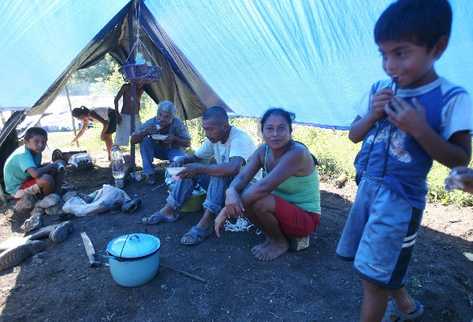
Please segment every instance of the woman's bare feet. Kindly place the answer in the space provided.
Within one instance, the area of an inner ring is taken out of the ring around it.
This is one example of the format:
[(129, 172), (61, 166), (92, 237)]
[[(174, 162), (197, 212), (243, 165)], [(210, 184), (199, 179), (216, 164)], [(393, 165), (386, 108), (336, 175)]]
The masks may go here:
[(253, 253), (256, 258), (263, 261), (269, 261), (275, 259), (288, 251), (289, 245), (286, 239), (278, 240), (274, 240), (268, 239), (268, 243), (262, 247), (255, 249)]
[(269, 242), (269, 238), (266, 237), (265, 241), (262, 243), (258, 244), (251, 248), (251, 252), (255, 257), (257, 253), (258, 255), (260, 250), (268, 245), (270, 241)]

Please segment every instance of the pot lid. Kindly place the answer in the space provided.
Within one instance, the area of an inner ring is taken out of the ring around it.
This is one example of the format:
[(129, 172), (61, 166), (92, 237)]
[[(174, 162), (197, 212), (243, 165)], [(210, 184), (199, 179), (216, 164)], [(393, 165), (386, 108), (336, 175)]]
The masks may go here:
[(144, 257), (151, 254), (155, 253), (160, 247), (160, 239), (150, 234), (135, 233), (123, 235), (114, 239), (108, 243), (107, 248), (107, 252), (111, 255), (116, 257), (125, 258), (137, 258)]

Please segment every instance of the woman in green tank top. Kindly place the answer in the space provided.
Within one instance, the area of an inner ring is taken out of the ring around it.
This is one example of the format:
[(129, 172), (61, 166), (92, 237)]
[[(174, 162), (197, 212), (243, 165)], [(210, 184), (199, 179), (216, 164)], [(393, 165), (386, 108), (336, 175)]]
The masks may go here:
[[(258, 260), (271, 260), (285, 253), (289, 247), (288, 238), (307, 236), (315, 230), (320, 221), (320, 203), (319, 180), (315, 159), (305, 145), (292, 140), (292, 122), (294, 118), (294, 114), (279, 108), (275, 108), (267, 110), (261, 120), (261, 128), (265, 144), (261, 145), (250, 158), (246, 165), (232, 182), (226, 192), (225, 206), (215, 220), (215, 230), (218, 237), (226, 219), (230, 217), (246, 216), (259, 228), (265, 233), (266, 240), (262, 243), (253, 247), (251, 251)], [(250, 183), (254, 177), (261, 169), (263, 173), (263, 178), (255, 183)]]

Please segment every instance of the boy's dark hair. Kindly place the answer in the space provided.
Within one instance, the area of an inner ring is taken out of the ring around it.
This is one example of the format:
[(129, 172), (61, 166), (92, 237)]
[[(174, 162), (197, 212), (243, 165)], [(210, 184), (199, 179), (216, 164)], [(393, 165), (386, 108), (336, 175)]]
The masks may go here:
[(228, 122), (228, 115), (225, 110), (225, 109), (219, 106), (214, 106), (210, 107), (203, 113), (202, 118), (203, 120), (214, 119), (224, 122)]
[(264, 114), (261, 119), (261, 129), (263, 129), (264, 125), (269, 117), (269, 116), (274, 115), (278, 115), (283, 117), (287, 122), (289, 126), (290, 131), (292, 132), (292, 123), (295, 118), (295, 114), (291, 112), (289, 112), (281, 108), (269, 108)]
[(420, 46), (424, 46), (431, 50), (443, 35), (448, 39), (450, 35), (452, 22), (452, 8), (447, 0), (398, 0), (390, 5), (381, 15), (376, 23), (374, 30), (374, 37), (377, 44), (387, 41), (410, 41)]
[(88, 115), (90, 112), (90, 111), (87, 107), (83, 106), (82, 106), (78, 108), (74, 108), (72, 111), (72, 116), (78, 118)]
[(26, 141), (30, 140), (33, 136), (43, 136), (47, 141), (48, 137), (47, 133), (43, 128), (39, 127), (32, 127), (28, 129), (25, 134), (24, 139)]

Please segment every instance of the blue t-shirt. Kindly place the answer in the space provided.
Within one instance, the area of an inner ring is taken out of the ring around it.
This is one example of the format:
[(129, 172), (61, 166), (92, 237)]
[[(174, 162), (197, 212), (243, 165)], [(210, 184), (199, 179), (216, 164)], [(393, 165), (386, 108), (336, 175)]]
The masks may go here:
[[(386, 185), (401, 195), (414, 207), (421, 209), (425, 208), (427, 189), (426, 177), (433, 163), (432, 159), (418, 143), (409, 135), (396, 127), (385, 118), (378, 121), (369, 131), (364, 138), (362, 146), (355, 160), (355, 167), (359, 178), (365, 175), (371, 177), (382, 178)], [(396, 95), (412, 103), (412, 99), (416, 98), (425, 109), (427, 121), (431, 128), (447, 141), (455, 133), (461, 131), (473, 131), (472, 105), (469, 94), (462, 88), (454, 85), (442, 78), (438, 79), (428, 84), (414, 89), (399, 89)], [(362, 101), (359, 112), (359, 116), (364, 116), (369, 111), (371, 99), (375, 93), (380, 90), (391, 86), (391, 81), (379, 81), (373, 85), (369, 94)]]
[(14, 151), (9, 157), (5, 163), (4, 168), (4, 179), (6, 191), (9, 195), (14, 195), (20, 187), (23, 182), (31, 177), (28, 172), (26, 172), (27, 169), (40, 167), (41, 163), (41, 154), (34, 154), (25, 146), (21, 146)]

